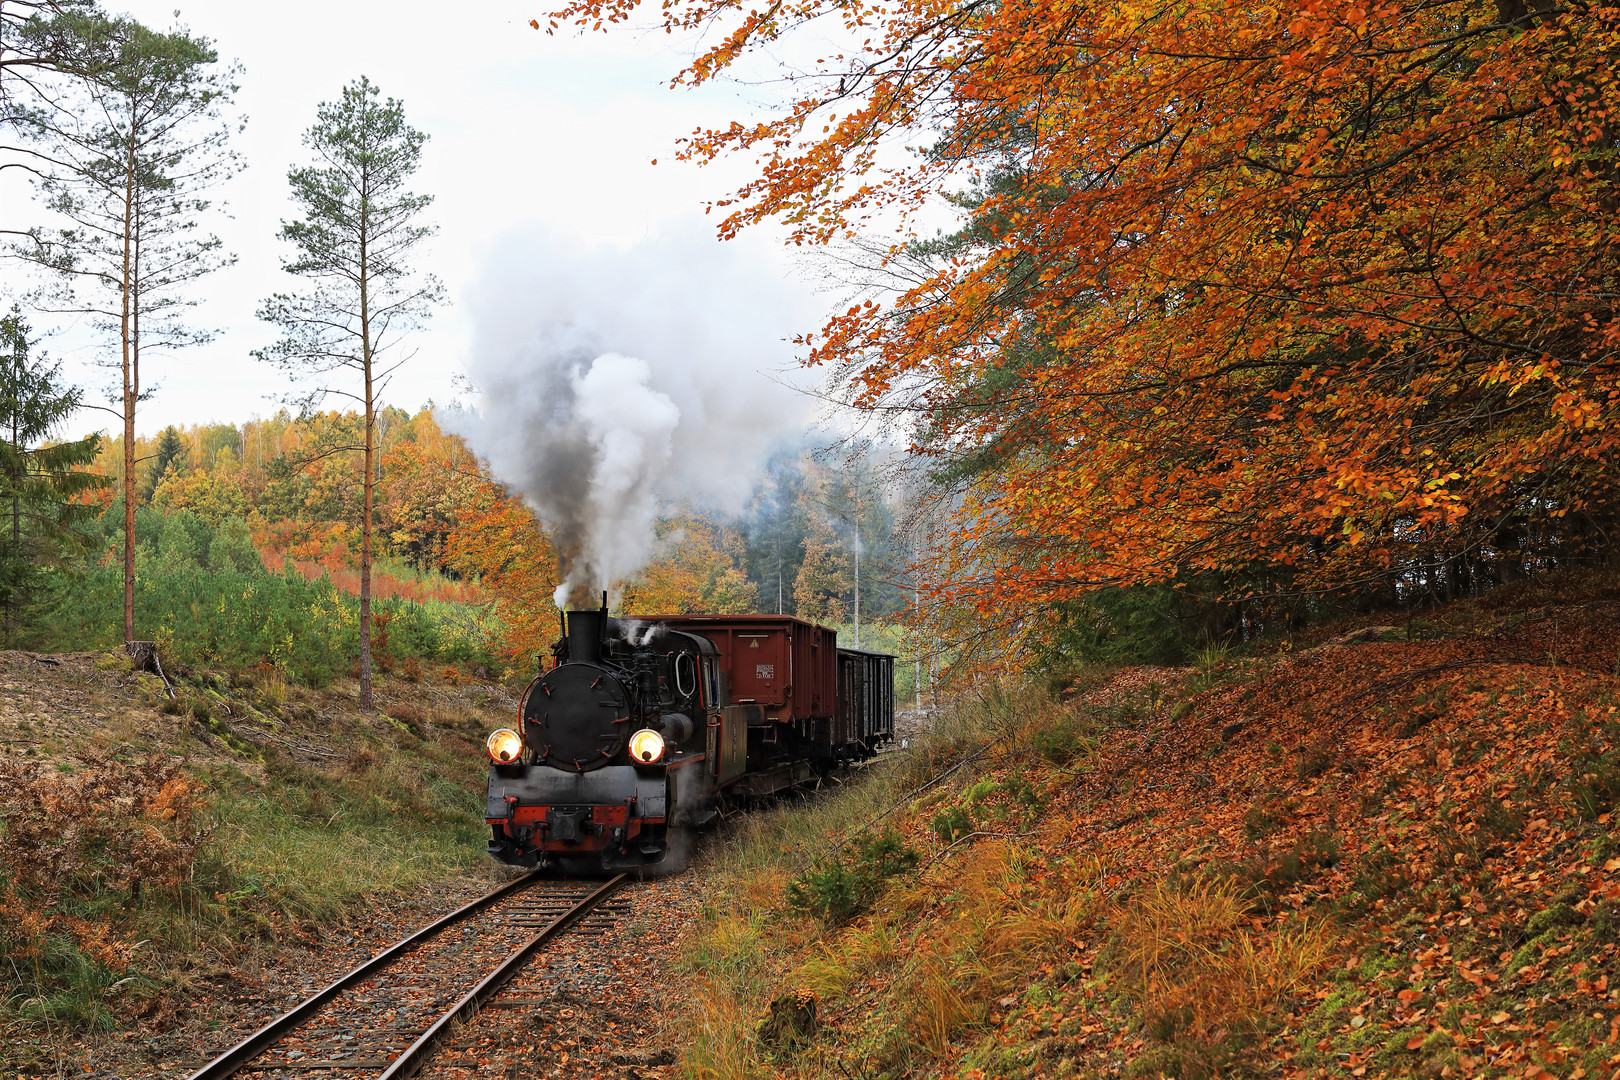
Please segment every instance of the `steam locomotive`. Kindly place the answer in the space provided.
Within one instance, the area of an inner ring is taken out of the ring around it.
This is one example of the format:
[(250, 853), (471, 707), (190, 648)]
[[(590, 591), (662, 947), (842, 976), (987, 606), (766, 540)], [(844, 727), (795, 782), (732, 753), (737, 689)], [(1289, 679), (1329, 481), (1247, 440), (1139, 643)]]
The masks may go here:
[(893, 738), (893, 655), (837, 647), (835, 631), (786, 616), (665, 617), (640, 620), (613, 619), (602, 609), (567, 611), (553, 654), (555, 666), (533, 679), (520, 702), (518, 727), (494, 731), (486, 742), (490, 765), (486, 821), (493, 831), (487, 853), (508, 865), (617, 870), (654, 867), (669, 859), (673, 839), (713, 818), (722, 799), (745, 803), (807, 783), (843, 765), (869, 758)]

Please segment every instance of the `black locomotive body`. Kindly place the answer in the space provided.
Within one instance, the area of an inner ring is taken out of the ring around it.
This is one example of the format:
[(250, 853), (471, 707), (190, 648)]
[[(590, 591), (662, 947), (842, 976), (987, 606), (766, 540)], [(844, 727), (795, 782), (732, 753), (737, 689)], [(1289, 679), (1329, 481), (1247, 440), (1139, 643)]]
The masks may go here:
[(493, 831), (488, 853), (502, 862), (527, 867), (561, 862), (617, 870), (663, 863), (675, 833), (713, 818), (721, 795), (754, 798), (811, 780), (843, 763), (869, 757), (893, 738), (892, 655), (837, 649), (834, 631), (788, 617), (677, 617), (632, 621), (609, 618), (605, 609), (567, 612), (564, 635), (553, 650), (556, 665), (532, 681), (520, 705), (520, 725), (491, 734), (487, 822)]

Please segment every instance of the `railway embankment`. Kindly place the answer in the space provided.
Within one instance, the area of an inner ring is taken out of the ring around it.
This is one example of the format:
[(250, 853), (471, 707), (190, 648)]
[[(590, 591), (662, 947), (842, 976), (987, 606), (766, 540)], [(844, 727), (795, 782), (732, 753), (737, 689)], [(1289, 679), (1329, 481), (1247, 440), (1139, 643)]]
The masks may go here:
[(203, 671), (159, 675), (137, 672), (122, 654), (48, 655), (0, 652), (0, 802), (7, 823), (0, 833), (0, 1075), (181, 1076), (211, 1035), (308, 994), (415, 926), (488, 889), (499, 871), (482, 859), (483, 736), (516, 706), (512, 689), (456, 669), (379, 681), (376, 712), (357, 711), (353, 686), (340, 680), (322, 689), (286, 685), (273, 669), (231, 676)]
[(1027, 1080), (1076, 1076), (1616, 1077), (1620, 1070), (1620, 845), (1614, 834), (1620, 774), (1620, 596), (1606, 580), (1555, 578), (1400, 620), (1342, 625), (1183, 668), (1093, 671), (1055, 688), (986, 683), (965, 692), (910, 754), (894, 756), (841, 796), (743, 821), (726, 841), (681, 960), (689, 984), (683, 1074), (706, 1078), (936, 1075)]

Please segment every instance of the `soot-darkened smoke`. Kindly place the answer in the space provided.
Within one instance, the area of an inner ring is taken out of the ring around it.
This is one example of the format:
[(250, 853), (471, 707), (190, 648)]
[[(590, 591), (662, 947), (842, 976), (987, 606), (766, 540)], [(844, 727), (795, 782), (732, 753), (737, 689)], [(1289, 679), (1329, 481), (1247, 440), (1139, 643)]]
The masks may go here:
[(705, 236), (662, 241), (622, 252), (561, 255), (546, 237), (531, 234), (512, 238), (494, 254), (471, 301), (477, 334), (468, 372), (480, 392), (477, 414), (462, 413), (450, 420), (501, 479), (519, 491), (549, 529), (560, 556), (559, 607), (595, 606), (601, 592), (638, 571), (655, 552), (655, 518), (671, 504), (685, 502), (732, 514), (742, 508), (772, 447), (802, 429), (806, 402), (779, 380), (793, 360), (785, 341), (801, 322), (770, 268), (749, 264)]

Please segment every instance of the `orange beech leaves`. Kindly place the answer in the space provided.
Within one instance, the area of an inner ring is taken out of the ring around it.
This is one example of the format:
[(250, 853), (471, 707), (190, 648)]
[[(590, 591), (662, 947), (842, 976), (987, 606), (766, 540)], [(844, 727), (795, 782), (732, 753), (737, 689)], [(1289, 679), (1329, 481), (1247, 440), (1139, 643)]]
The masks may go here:
[[(751, 9), (718, 0), (664, 0), (659, 14), (668, 29), (720, 28), (677, 82), (701, 83), (801, 30), (848, 44), (788, 84), (797, 96), (764, 120), (694, 133), (681, 152), (699, 161), (737, 150), (758, 157), (758, 176), (720, 205), (723, 235), (770, 217), (786, 221), (801, 244), (851, 236), (873, 212), (911, 214), (949, 194), (963, 214), (959, 235), (888, 248), (893, 290), (871, 292), (807, 340), (811, 359), (846, 374), (856, 403), (912, 417), (915, 450), (938, 458), (961, 528), (942, 552), (938, 591), (982, 612), (1029, 610), (1087, 587), (1230, 573), (1263, 563), (1308, 588), (1366, 580), (1419, 558), (1463, 559), (1495, 579), (1612, 536), (1616, 432), (1616, 125), (1620, 120), (1620, 7), (1600, 4), (1297, 0), (1256, 4), (941, 0), (789, 0)], [(551, 14), (551, 25), (600, 26), (630, 18), (638, 0), (579, 0)], [(904, 160), (877, 149), (903, 141), (927, 146)]]

